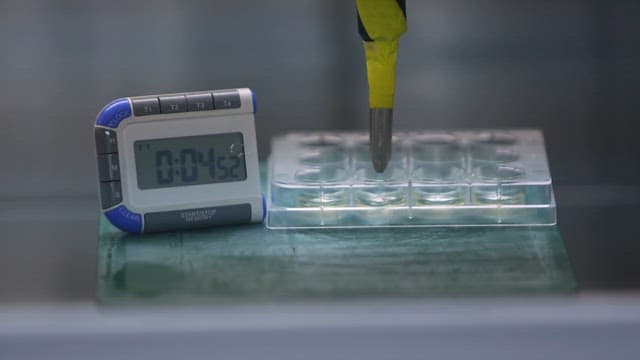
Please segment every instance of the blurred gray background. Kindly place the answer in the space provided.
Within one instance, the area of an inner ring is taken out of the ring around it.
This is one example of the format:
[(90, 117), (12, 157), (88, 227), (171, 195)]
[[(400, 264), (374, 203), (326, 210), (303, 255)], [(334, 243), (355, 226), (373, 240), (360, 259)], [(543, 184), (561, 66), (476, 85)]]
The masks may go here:
[[(249, 86), (256, 91), (259, 103), (257, 122), (261, 156), (266, 157), (271, 136), (293, 129), (351, 129), (367, 127), (367, 87), (362, 47), (356, 30), (354, 2), (341, 0), (255, 1), (45, 1), (3, 0), (0, 6), (1, 84), (2, 133), (0, 160), (4, 167), (0, 197), (96, 193), (91, 125), (101, 107), (115, 97), (155, 93)], [(500, 1), (462, 2), (409, 0), (409, 31), (402, 40), (399, 57), (396, 105), (396, 129), (483, 127), (536, 127), (545, 130), (554, 178), (557, 185), (640, 184), (640, 166), (636, 142), (640, 72), (639, 26), (640, 4), (629, 1)]]
[[(11, 284), (34, 283), (28, 290), (7, 284), (4, 297), (15, 298), (90, 296), (93, 282), (97, 204), (92, 127), (96, 113), (112, 98), (145, 94), (247, 86), (256, 90), (258, 101), (257, 127), (261, 158), (268, 156), (270, 137), (294, 129), (358, 129), (367, 127), (367, 88), (362, 47), (357, 33), (354, 2), (345, 0), (125, 1), (5, 0), (0, 2), (0, 162), (0, 226), (3, 230), (2, 248), (13, 238), (25, 239), (0, 255), (0, 282)], [(396, 129), (531, 127), (544, 129), (559, 205), (559, 223), (580, 282), (586, 288), (640, 288), (640, 232), (633, 224), (640, 214), (640, 163), (638, 147), (640, 76), (640, 3), (636, 1), (490, 1), (407, 1), (409, 30), (401, 42), (397, 75)], [(35, 260), (45, 264), (16, 279), (13, 274), (26, 262)], [(38, 210), (41, 203), (51, 204), (53, 210)]]

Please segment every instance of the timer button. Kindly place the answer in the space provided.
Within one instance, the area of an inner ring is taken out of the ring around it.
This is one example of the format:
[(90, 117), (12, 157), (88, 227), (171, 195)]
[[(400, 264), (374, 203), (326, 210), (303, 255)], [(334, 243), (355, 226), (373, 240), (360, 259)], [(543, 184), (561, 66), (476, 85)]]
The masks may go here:
[(199, 94), (194, 94), (186, 95), (186, 98), (188, 111), (199, 111), (214, 110), (214, 105), (212, 95), (209, 93), (203, 93)]
[(113, 181), (111, 182), (104, 182), (100, 183), (101, 201), (101, 205), (103, 209), (111, 207), (123, 201), (122, 200), (121, 181)]
[(133, 109), (136, 116), (140, 116), (151, 115), (160, 113), (160, 106), (159, 101), (157, 97), (143, 97), (139, 98), (132, 98)]
[(101, 182), (106, 181), (120, 180), (120, 169), (119, 165), (118, 154), (107, 154), (103, 155), (98, 155), (98, 169), (99, 179)]
[(94, 131), (95, 140), (96, 148), (98, 154), (102, 154), (117, 153), (117, 137), (115, 131), (103, 128), (95, 128)]
[(186, 99), (184, 95), (176, 95), (174, 96), (162, 96), (159, 98), (161, 111), (163, 113), (172, 113), (187, 112), (187, 103)]
[(223, 91), (219, 92), (213, 92), (214, 101), (215, 105), (215, 109), (226, 109), (241, 108), (241, 103), (240, 94), (236, 91)]

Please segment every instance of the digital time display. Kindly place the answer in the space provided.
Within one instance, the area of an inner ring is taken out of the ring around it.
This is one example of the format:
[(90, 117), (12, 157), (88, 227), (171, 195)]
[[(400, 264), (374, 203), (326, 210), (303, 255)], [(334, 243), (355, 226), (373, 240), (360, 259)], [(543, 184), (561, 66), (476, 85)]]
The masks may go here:
[(138, 186), (141, 190), (216, 183), (242, 181), (247, 178), (242, 132), (231, 133), (135, 141), (134, 148), (136, 169)]

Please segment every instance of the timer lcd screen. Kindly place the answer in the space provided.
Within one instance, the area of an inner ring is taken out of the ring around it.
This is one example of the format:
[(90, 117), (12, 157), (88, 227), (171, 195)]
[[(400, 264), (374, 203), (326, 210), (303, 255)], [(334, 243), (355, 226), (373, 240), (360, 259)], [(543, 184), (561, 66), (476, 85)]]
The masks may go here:
[(138, 186), (141, 190), (194, 185), (240, 181), (246, 180), (247, 176), (242, 133), (232, 133), (209, 135), (134, 141), (134, 149)]

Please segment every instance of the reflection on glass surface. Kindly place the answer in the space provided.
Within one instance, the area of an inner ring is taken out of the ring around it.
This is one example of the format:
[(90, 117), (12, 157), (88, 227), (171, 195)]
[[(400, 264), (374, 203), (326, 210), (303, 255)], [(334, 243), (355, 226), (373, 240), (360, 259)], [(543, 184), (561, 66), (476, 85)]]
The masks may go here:
[(97, 285), (97, 298), (102, 303), (143, 302), (204, 302), (222, 300), (358, 298), (501, 295), (520, 295), (544, 293), (570, 293), (575, 292), (576, 282), (557, 227), (463, 228), (380, 228), (376, 229), (275, 231), (266, 229), (261, 225), (227, 227), (198, 231), (129, 236), (119, 232), (102, 219), (100, 226)]

